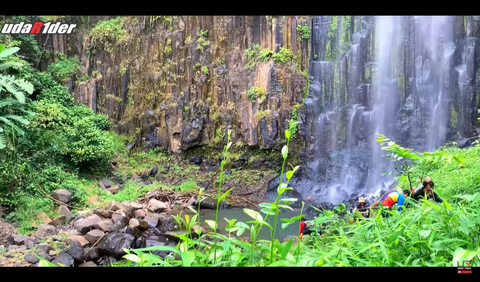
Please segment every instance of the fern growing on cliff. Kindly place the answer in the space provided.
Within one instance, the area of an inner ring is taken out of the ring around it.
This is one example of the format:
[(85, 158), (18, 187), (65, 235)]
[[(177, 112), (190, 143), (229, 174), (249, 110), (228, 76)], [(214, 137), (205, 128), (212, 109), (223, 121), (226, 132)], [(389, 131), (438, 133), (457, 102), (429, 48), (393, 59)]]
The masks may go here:
[(19, 51), (18, 47), (9, 48), (5, 49), (5, 46), (0, 44), (0, 124), (0, 149), (4, 149), (11, 139), (16, 134), (23, 134), (23, 130), (20, 128), (19, 123), (27, 126), (30, 122), (21, 115), (15, 113), (22, 112), (28, 114), (30, 113), (21, 108), (25, 102), (25, 93), (32, 94), (34, 85), (22, 79), (17, 79), (10, 75), (5, 74), (5, 70), (14, 67), (19, 67), (23, 65), (19, 62), (9, 61), (4, 62), (13, 54)]

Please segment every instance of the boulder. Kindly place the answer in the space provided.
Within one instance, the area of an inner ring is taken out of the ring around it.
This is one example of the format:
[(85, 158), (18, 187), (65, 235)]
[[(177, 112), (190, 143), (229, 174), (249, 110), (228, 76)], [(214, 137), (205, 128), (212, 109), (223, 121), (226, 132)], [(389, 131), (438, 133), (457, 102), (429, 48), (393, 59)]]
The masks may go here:
[(36, 216), (37, 222), (40, 222), (40, 224), (44, 224), (54, 226), (53, 222), (45, 212), (39, 212), (41, 213), (37, 213)]
[(77, 231), (83, 234), (85, 234), (92, 229), (93, 229), (93, 226), (103, 220), (97, 215), (92, 215), (86, 218), (81, 221), (77, 222), (75, 227)]
[[(157, 226), (158, 224), (158, 219), (154, 217), (149, 216), (145, 216), (141, 222), (144, 222), (141, 224), (142, 228), (146, 229), (149, 228), (153, 228)], [(144, 227), (147, 226), (147, 228)]]
[(87, 261), (97, 261), (100, 257), (98, 253), (98, 248), (96, 247), (92, 248), (85, 248), (84, 251), (84, 259)]
[(97, 229), (95, 229), (90, 231), (85, 235), (85, 239), (89, 241), (91, 245), (93, 245), (101, 238), (106, 234), (102, 231)]
[(125, 211), (125, 207), (121, 204), (115, 201), (114, 201), (110, 202), (110, 203), (106, 209), (107, 210), (112, 211), (114, 212), (119, 210), (124, 211)]
[(52, 249), (53, 251), (53, 247), (46, 243), (41, 243), (37, 245), (37, 248), (45, 252), (45, 253), (49, 253)]
[(113, 227), (113, 221), (109, 219), (105, 219), (107, 220), (103, 220), (95, 224), (94, 227), (96, 229), (98, 229), (102, 231), (107, 232), (111, 231)]
[(112, 194), (116, 194), (119, 190), (121, 188), (117, 185), (113, 186), (109, 188), (105, 189)]
[(73, 197), (71, 193), (67, 190), (63, 189), (60, 189), (53, 192), (53, 198), (54, 198), (59, 201), (66, 204), (70, 203)]
[(42, 250), (41, 250), (36, 254), (42, 258), (51, 262), (53, 259), (54, 258)]
[(147, 207), (150, 211), (155, 212), (160, 212), (165, 211), (167, 207), (165, 203), (162, 202), (155, 199), (151, 199), (148, 204)]
[(111, 256), (115, 258), (121, 258), (125, 253), (123, 249), (132, 247), (135, 240), (135, 238), (133, 235), (119, 232), (113, 232), (115, 233), (110, 233), (99, 243), (98, 247), (99, 255), (102, 256)]
[(140, 224), (138, 220), (134, 218), (130, 219), (129, 223), (129, 227), (130, 227), (134, 228), (139, 226)]
[(68, 254), (78, 263), (79, 263), (83, 262), (84, 258), (84, 254), (83, 247), (79, 242), (80, 241), (73, 241), (70, 245), (70, 246), (67, 253)]
[(39, 260), (36, 256), (31, 253), (24, 255), (24, 259), (28, 262), (34, 264), (38, 262)]
[(79, 242), (82, 247), (83, 247), (87, 246), (90, 242), (83, 236), (79, 235), (74, 235), (76, 236), (71, 236), (66, 239), (65, 242), (67, 245), (71, 245), (72, 243), (76, 241)]
[(126, 215), (122, 210), (119, 210), (115, 211), (112, 215), (112, 217), (113, 223), (117, 223), (118, 222), (126, 219)]
[(69, 207), (67, 207), (63, 205), (61, 205), (58, 210), (58, 212), (60, 215), (64, 215), (67, 220), (70, 220), (74, 218), (74, 216), (68, 208)]
[(61, 215), (59, 216), (54, 219), (53, 220), (53, 224), (57, 227), (64, 225), (66, 221), (66, 217), (65, 215)]
[(112, 184), (110, 180), (108, 179), (103, 179), (101, 183), (101, 184), (103, 187), (103, 188), (107, 189), (105, 188), (110, 188)]
[(6, 222), (2, 219), (0, 217), (0, 245), (9, 245), (14, 243), (13, 235), (17, 234), (17, 232), (15, 228), (10, 224)]
[(66, 267), (70, 267), (75, 264), (74, 263), (75, 261), (73, 257), (64, 251), (63, 251), (58, 254), (58, 255), (52, 262), (52, 263), (57, 265), (61, 264), (65, 266)]
[(45, 224), (41, 224), (38, 228), (36, 233), (36, 237), (39, 238), (43, 238), (51, 236), (56, 235), (57, 230), (56, 229), (54, 226)]
[(144, 218), (146, 215), (145, 211), (142, 209), (137, 209), (139, 210), (135, 210), (134, 215), (135, 218), (140, 219)]

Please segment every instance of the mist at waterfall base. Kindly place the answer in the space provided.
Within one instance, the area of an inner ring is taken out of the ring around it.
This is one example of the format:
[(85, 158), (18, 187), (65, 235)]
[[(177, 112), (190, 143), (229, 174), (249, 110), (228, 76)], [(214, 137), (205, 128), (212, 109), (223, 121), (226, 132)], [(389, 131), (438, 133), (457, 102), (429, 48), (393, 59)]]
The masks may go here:
[[(462, 52), (461, 64), (455, 65), (454, 54), (456, 49), (453, 39), (453, 17), (443, 16), (429, 16), (415, 17), (415, 41), (414, 74), (410, 77), (406, 77), (402, 65), (404, 40), (403, 17), (395, 16), (375, 17), (375, 56), (372, 62), (359, 61), (360, 41), (368, 35), (360, 30), (353, 35), (354, 41), (346, 55), (351, 57), (351, 76), (365, 65), (369, 65), (372, 73), (371, 83), (361, 83), (357, 88), (366, 89), (366, 99), (350, 99), (345, 103), (336, 98), (335, 89), (332, 90), (333, 71), (335, 62), (316, 60), (311, 60), (309, 72), (311, 84), (310, 94), (304, 103), (308, 106), (319, 107), (321, 98), (332, 97), (330, 103), (323, 103), (313, 127), (315, 146), (313, 160), (304, 167), (302, 172), (295, 175), (289, 186), (295, 189), (289, 196), (296, 196), (303, 200), (310, 195), (314, 200), (309, 204), (329, 203), (335, 205), (362, 197), (368, 197), (370, 204), (383, 192), (395, 186), (394, 174), (383, 174), (387, 171), (394, 171), (394, 163), (385, 157), (386, 153), (377, 141), (379, 133), (402, 146), (412, 148), (421, 152), (435, 150), (448, 141), (448, 129), (451, 113), (449, 109), (449, 95), (455, 86), (460, 90), (460, 96), (465, 85), (466, 61), (474, 59), (468, 50), (472, 47), (467, 45)], [(402, 89), (406, 84), (406, 78), (416, 87), (416, 95), (405, 97)], [(276, 197), (278, 179), (271, 182), (267, 195), (271, 201)], [(312, 44), (325, 44), (312, 37)], [(342, 134), (346, 135), (344, 143), (340, 142)]]

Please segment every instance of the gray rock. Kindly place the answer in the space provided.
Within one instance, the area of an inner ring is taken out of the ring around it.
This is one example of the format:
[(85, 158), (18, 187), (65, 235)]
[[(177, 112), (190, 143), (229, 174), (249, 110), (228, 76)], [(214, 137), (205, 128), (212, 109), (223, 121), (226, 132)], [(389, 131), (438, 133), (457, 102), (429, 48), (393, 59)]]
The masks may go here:
[(60, 206), (58, 211), (60, 215), (64, 215), (67, 220), (72, 220), (74, 217), (73, 213), (71, 213), (71, 211), (66, 206), (62, 205), (63, 206)]
[(90, 244), (94, 245), (97, 241), (105, 235), (106, 234), (102, 231), (97, 229), (95, 229), (90, 231), (84, 236), (90, 243)]
[(129, 227), (130, 227), (134, 228), (139, 226), (140, 224), (138, 220), (134, 218), (130, 219), (129, 223)]
[(88, 262), (86, 262), (79, 265), (79, 267), (98, 267), (94, 262), (90, 261)]
[[(158, 224), (158, 219), (154, 217), (149, 216), (145, 216), (143, 220), (142, 221), (142, 222), (146, 222), (149, 228), (153, 228), (157, 226)], [(143, 227), (146, 225), (144, 224), (141, 226)]]
[(37, 248), (45, 252), (45, 253), (49, 253), (52, 249), (53, 251), (53, 247), (46, 243), (42, 243), (37, 245)]
[(115, 258), (119, 258), (125, 254), (123, 249), (132, 247), (135, 240), (134, 236), (130, 234), (123, 233), (117, 232), (113, 232), (115, 233), (110, 233), (99, 243), (98, 248), (100, 256), (111, 256)]
[(78, 263), (84, 262), (83, 261), (84, 257), (84, 253), (83, 249), (81, 245), (78, 241), (73, 241), (69, 248), (69, 249), (67, 253)]
[(77, 231), (83, 234), (85, 234), (91, 230), (92, 228), (93, 230), (93, 226), (102, 220), (99, 216), (94, 214), (86, 218), (81, 221), (75, 226)]
[(12, 237), (15, 245), (22, 245), (26, 243), (28, 241), (30, 241), (30, 238), (25, 236), (19, 235), (13, 235)]
[(52, 263), (57, 265), (61, 264), (65, 266), (66, 267), (70, 267), (75, 264), (74, 263), (75, 261), (73, 257), (64, 251), (58, 254), (58, 255), (52, 262)]
[(24, 259), (28, 262), (34, 264), (38, 262), (39, 260), (36, 256), (30, 253), (26, 255), (25, 254)]
[(42, 251), (39, 251), (37, 255), (41, 257), (46, 260), (51, 261), (54, 259), (48, 254), (41, 250)]
[(45, 224), (41, 224), (38, 228), (36, 233), (36, 237), (39, 238), (43, 238), (55, 235), (57, 231), (55, 227), (50, 225)]
[(120, 210), (118, 210), (114, 212), (111, 217), (112, 217), (113, 222), (116, 223), (124, 219), (126, 219), (126, 216), (124, 212)]
[(64, 189), (60, 189), (53, 192), (53, 198), (54, 198), (59, 201), (66, 204), (70, 203), (70, 202), (72, 199), (72, 195), (69, 191)]
[(55, 241), (62, 241), (62, 237), (57, 235), (53, 235), (55, 236), (52, 236), (52, 239)]
[(97, 261), (100, 257), (98, 252), (98, 248), (96, 247), (92, 248), (85, 248), (84, 251), (84, 259), (87, 261)]
[(162, 202), (155, 199), (151, 199), (148, 204), (147, 206), (150, 211), (155, 212), (160, 212), (164, 211), (167, 207), (165, 203)]
[(63, 226), (61, 225), (65, 224), (66, 220), (66, 216), (65, 215), (61, 215), (59, 216), (54, 219), (53, 218), (53, 223), (56, 227)]
[(110, 180), (108, 179), (104, 179), (103, 178), (102, 183), (105, 188), (110, 188), (112, 184)]
[(94, 225), (94, 228), (101, 230), (105, 232), (108, 232), (112, 230), (113, 226), (113, 221), (109, 219), (107, 219), (99, 222)]

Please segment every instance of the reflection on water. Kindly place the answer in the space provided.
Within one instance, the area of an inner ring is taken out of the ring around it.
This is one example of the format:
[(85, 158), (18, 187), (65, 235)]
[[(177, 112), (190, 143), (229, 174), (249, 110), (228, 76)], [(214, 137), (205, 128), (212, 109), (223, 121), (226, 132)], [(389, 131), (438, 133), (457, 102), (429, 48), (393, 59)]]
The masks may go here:
[[(289, 226), (282, 230), (281, 227), (282, 223), (281, 219), (284, 218), (288, 219), (296, 216), (300, 214), (300, 209), (294, 209), (293, 211), (289, 210), (284, 210), (278, 215), (276, 233), (275, 238), (281, 241), (288, 236), (292, 235), (297, 236), (299, 231), (299, 223), (298, 221), (289, 225)], [(228, 224), (225, 218), (229, 220), (234, 219), (243, 222), (252, 221), (253, 219), (244, 212), (243, 209), (224, 209), (218, 211), (218, 232), (227, 235), (225, 228)], [(204, 220), (215, 220), (215, 210), (210, 210), (206, 209), (200, 211), (201, 213), (200, 218), (202, 227), (204, 227), (208, 232), (210, 229)], [(271, 233), (268, 227), (264, 226), (259, 234), (258, 239), (270, 239)], [(273, 216), (269, 216), (267, 221), (271, 226), (273, 222)], [(250, 234), (248, 230), (240, 236), (249, 238)], [(186, 214), (192, 215), (192, 211), (182, 211), (182, 217)], [(265, 219), (266, 215), (262, 213), (262, 217)], [(232, 232), (232, 236), (235, 236), (235, 232)]]

